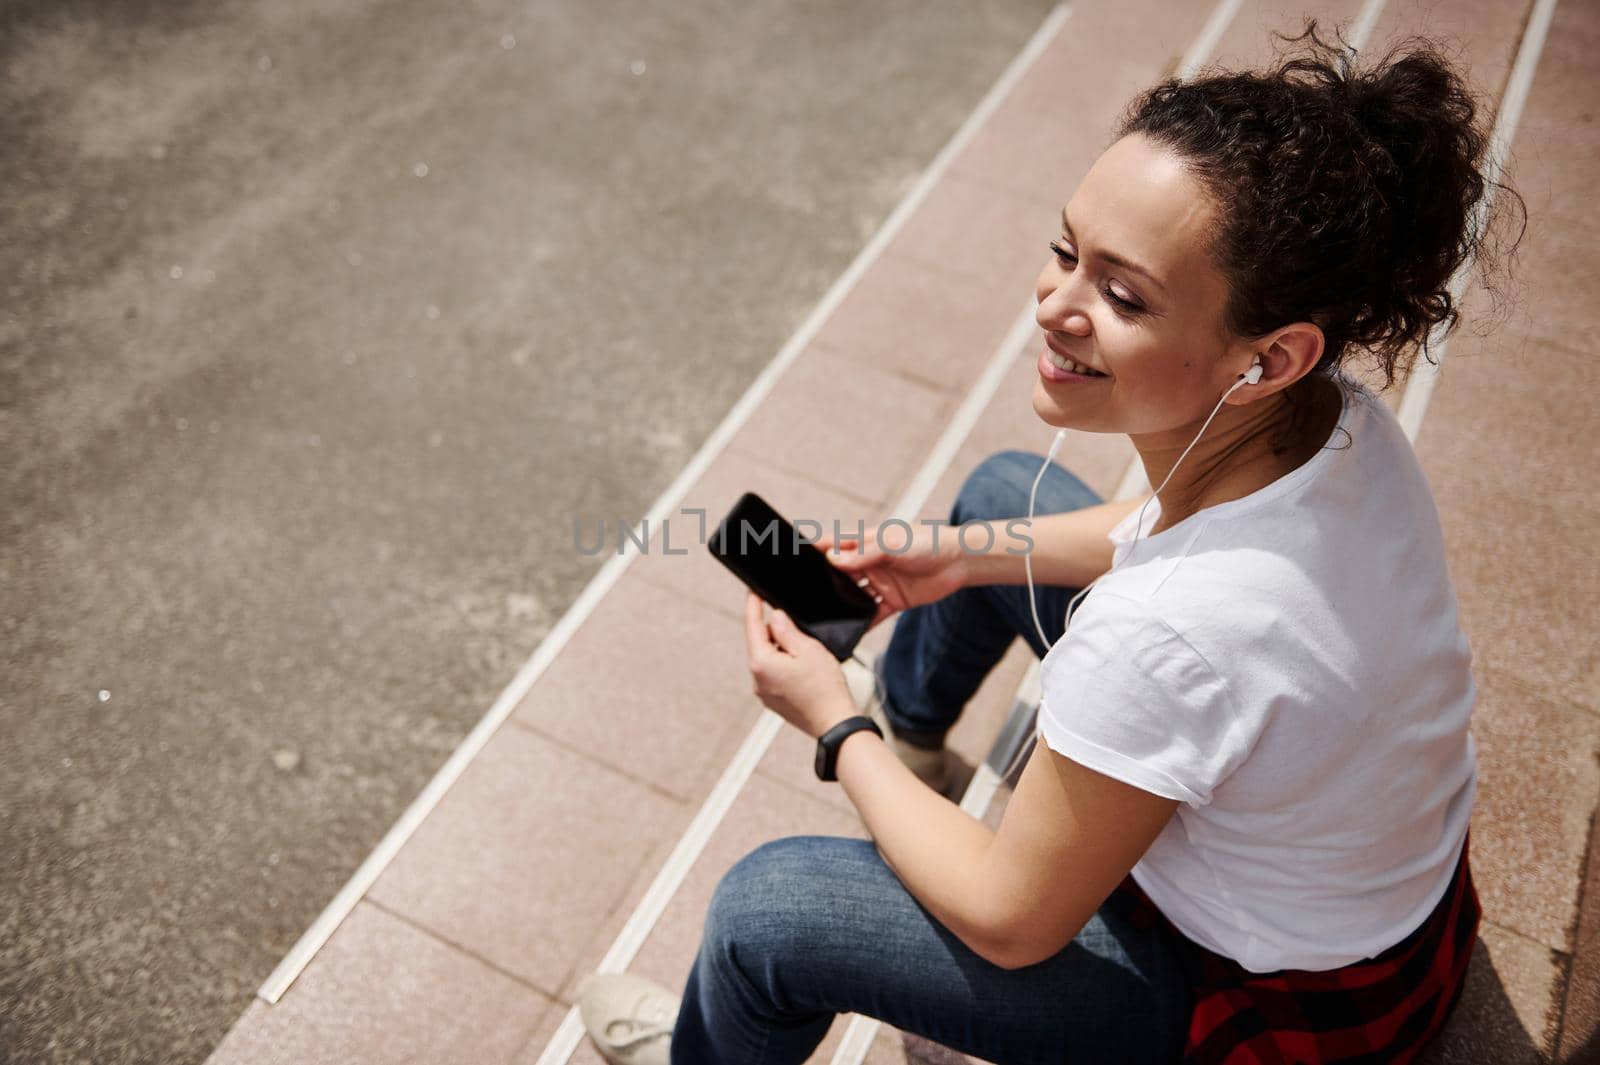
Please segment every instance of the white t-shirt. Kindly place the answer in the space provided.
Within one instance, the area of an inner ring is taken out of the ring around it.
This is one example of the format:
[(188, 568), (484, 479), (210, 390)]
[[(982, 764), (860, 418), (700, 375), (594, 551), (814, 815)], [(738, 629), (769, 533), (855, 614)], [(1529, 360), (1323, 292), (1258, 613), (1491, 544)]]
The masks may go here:
[[(1340, 379), (1345, 408), (1328, 444), (1304, 465), (1250, 495), (1205, 509), (1154, 536), (1135, 540), (1131, 514), (1110, 533), (1117, 565), (1081, 600), (1068, 632), (1043, 659), (1039, 728), (1048, 747), (1103, 774), (1182, 804), (1131, 874), (1153, 901), (1187, 937), (1256, 971), (1335, 968), (1382, 952), (1420, 925), (1447, 888), (1462, 845), (1476, 788), (1476, 751), (1468, 728), (1475, 692), (1433, 496), (1409, 442), (1392, 413), (1374, 394), (1350, 379)], [(1154, 526), (1161, 503), (1151, 501), (1141, 533)]]

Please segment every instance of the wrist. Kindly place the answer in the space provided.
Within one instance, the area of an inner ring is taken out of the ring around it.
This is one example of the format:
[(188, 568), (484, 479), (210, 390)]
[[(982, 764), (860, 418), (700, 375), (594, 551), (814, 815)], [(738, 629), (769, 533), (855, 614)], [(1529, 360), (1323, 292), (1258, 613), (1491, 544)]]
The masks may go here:
[[(989, 551), (968, 550), (960, 534), (962, 525), (947, 525), (948, 539), (939, 545), (940, 552), (947, 560), (946, 572), (959, 589), (988, 583)], [(975, 546), (981, 545), (984, 538), (981, 534), (971, 534)], [(989, 524), (982, 522), (969, 522), (974, 525)]]
[(830, 699), (825, 710), (813, 718), (821, 724), (817, 726), (812, 738), (818, 740), (836, 726), (853, 717), (866, 716), (863, 711), (855, 706), (853, 700), (846, 696)]
[(881, 736), (878, 725), (866, 714), (855, 714), (838, 723), (818, 737), (814, 765), (816, 775), (821, 781), (838, 781), (837, 767), (840, 756), (847, 745), (858, 733), (867, 732)]
[(879, 732), (866, 728), (861, 728), (851, 733), (839, 744), (838, 749), (840, 756), (855, 741), (861, 737), (869, 737), (878, 742), (885, 742)]
[(960, 588), (982, 585), (1011, 583), (1013, 571), (1020, 574), (1022, 563), (1020, 556), (1006, 552), (998, 535), (985, 551), (969, 551), (958, 547), (951, 562), (949, 571)]
[(846, 737), (838, 746), (835, 759), (834, 772), (835, 779), (842, 784), (845, 775), (850, 772), (860, 762), (869, 761), (868, 757), (872, 752), (867, 749), (870, 741), (886, 748), (886, 741), (876, 732), (870, 729), (860, 729)]

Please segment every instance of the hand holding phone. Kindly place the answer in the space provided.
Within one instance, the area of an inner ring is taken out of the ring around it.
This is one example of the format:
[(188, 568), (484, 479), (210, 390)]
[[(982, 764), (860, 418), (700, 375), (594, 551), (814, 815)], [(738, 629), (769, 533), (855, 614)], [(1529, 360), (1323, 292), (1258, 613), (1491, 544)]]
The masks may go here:
[(875, 531), (866, 528), (860, 538), (843, 538), (841, 542), (856, 545), (839, 549), (826, 534), (818, 538), (816, 546), (830, 553), (834, 565), (855, 581), (868, 579), (870, 592), (878, 599), (878, 610), (873, 620), (873, 625), (899, 611), (941, 600), (970, 583), (956, 527), (946, 524), (919, 523), (904, 543), (896, 542), (894, 551), (879, 542)]
[(822, 549), (800, 537), (798, 530), (755, 493), (745, 493), (719, 524), (708, 541), (709, 550), (759, 597), (788, 614), (801, 629), (824, 644), (839, 661), (845, 661), (878, 614), (878, 602), (855, 583), (855, 579), (832, 564)]

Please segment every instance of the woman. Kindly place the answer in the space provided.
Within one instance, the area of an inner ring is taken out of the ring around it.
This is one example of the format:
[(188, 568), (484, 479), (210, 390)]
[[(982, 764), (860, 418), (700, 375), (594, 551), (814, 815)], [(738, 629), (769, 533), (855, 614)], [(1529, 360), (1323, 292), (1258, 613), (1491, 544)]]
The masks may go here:
[[(965, 483), (950, 522), (999, 521), (1026, 513), (1032, 485), (1042, 514), (1031, 526), (1039, 626), (1019, 554), (965, 552), (950, 532), (893, 555), (870, 541), (838, 556), (881, 600), (879, 619), (904, 610), (876, 672), (888, 728), (834, 729), (872, 710), (822, 646), (752, 596), (746, 613), (750, 666), (762, 702), (814, 738), (831, 734), (835, 771), (873, 840), (800, 837), (772, 841), (743, 858), (719, 884), (683, 999), (628, 974), (590, 978), (580, 997), (589, 1032), (610, 1062), (751, 1065), (805, 1062), (839, 1012), (860, 1012), (996, 1063), (1409, 1060), (1442, 1025), (1461, 988), (1478, 918), (1465, 847), (1477, 769), (1468, 726), (1474, 691), (1434, 503), (1409, 444), (1387, 408), (1340, 368), (1356, 352), (1371, 352), (1390, 384), (1434, 324), (1454, 325), (1448, 279), (1480, 250), (1483, 134), (1463, 82), (1429, 45), (1411, 44), (1360, 74), (1310, 26), (1302, 53), (1267, 71), (1160, 84), (1137, 100), (1067, 206), (1036, 290), (1042, 349), (1033, 407), (1048, 425), (1129, 434), (1156, 493), (1139, 501), (1102, 503), (1066, 470), (1015, 451), (990, 458)], [(996, 832), (928, 788), (945, 777), (943, 734), (1017, 634), (1043, 656), (1039, 738)], [(1069, 599), (1094, 584), (1065, 626)]]

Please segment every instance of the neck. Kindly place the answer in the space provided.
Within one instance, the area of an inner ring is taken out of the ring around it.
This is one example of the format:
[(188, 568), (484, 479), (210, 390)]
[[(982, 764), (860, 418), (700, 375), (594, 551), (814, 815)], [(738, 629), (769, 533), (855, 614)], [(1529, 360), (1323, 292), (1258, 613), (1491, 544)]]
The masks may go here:
[(1274, 453), (1272, 443), (1289, 424), (1294, 410), (1282, 392), (1260, 401), (1243, 405), (1223, 405), (1180, 465), (1178, 461), (1202, 428), (1210, 411), (1191, 423), (1166, 432), (1130, 436), (1152, 486), (1160, 486), (1161, 517), (1152, 532), (1167, 528), (1209, 506), (1247, 495), (1299, 465), (1303, 458), (1284, 468), (1285, 450)]

